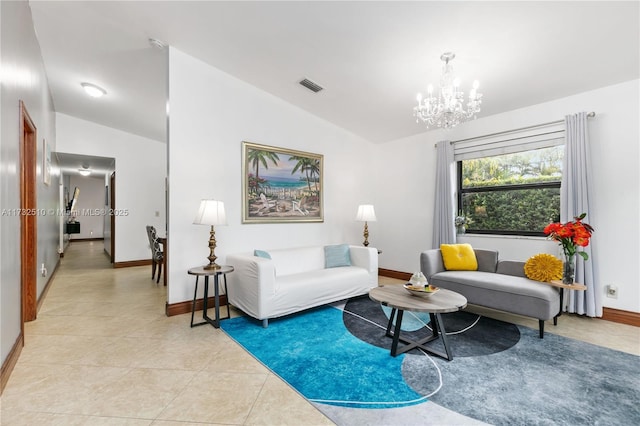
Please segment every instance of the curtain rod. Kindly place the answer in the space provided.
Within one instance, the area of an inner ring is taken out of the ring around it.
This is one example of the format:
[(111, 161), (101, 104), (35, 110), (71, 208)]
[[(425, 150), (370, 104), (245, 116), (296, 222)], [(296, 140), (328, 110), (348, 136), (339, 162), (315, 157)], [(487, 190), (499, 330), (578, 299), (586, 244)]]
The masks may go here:
[[(523, 127), (494, 133), (480, 136), (476, 137), (463, 139), (454, 141), (450, 141), (450, 144), (455, 144), (455, 143), (467, 141), (475, 139), (490, 137), (513, 132), (531, 129), (533, 128), (542, 127), (563, 123), (564, 119), (541, 124), (528, 126)], [(590, 112), (586, 114), (588, 118), (593, 118), (597, 114), (594, 112)], [(433, 147), (437, 147), (436, 143)]]

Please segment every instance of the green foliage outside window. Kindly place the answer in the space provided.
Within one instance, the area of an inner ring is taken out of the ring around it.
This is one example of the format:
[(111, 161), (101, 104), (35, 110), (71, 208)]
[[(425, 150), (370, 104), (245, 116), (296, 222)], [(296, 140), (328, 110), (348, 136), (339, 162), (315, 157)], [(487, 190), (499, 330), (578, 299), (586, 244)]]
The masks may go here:
[(459, 210), (472, 219), (473, 224), (466, 232), (521, 235), (543, 235), (542, 231), (548, 223), (559, 220), (560, 200), (560, 185), (562, 166), (563, 147), (559, 146), (518, 153), (468, 160), (464, 160), (459, 163)]

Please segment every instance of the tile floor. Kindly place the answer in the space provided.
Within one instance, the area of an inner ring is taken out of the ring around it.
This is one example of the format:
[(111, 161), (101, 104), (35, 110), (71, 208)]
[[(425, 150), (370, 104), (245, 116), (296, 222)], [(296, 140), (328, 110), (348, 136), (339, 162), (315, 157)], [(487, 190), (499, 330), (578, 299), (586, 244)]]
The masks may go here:
[[(25, 346), (0, 401), (0, 424), (5, 425), (259, 425), (324, 425), (333, 423), (303, 398), (234, 343), (221, 331), (208, 326), (189, 328), (190, 314), (168, 317), (164, 313), (166, 289), (150, 279), (150, 266), (112, 269), (104, 252), (102, 241), (91, 242), (73, 242), (67, 250), (36, 320), (25, 325)], [(640, 355), (640, 328), (598, 320), (567, 315), (561, 317), (559, 326), (547, 325), (549, 331)], [(537, 321), (484, 310), (488, 315), (537, 328)], [(397, 283), (397, 280), (381, 277), (380, 283)]]

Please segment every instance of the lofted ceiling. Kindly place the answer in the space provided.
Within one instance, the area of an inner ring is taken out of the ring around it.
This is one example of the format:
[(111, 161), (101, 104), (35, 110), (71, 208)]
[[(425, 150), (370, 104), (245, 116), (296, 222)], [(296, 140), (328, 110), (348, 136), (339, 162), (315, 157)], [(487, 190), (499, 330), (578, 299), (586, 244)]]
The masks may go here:
[[(164, 142), (166, 138), (167, 51), (152, 47), (147, 39), (155, 38), (374, 143), (380, 143), (424, 132), (426, 126), (416, 123), (412, 115), (416, 92), (425, 91), (427, 83), (439, 83), (441, 64), (439, 56), (446, 51), (455, 51), (454, 68), (461, 79), (463, 90), (469, 90), (472, 80), (479, 79), (484, 102), (479, 118), (634, 79), (640, 78), (639, 1), (505, 2), (365, 2), (314, 2), (124, 1), (30, 1), (30, 5), (56, 111)], [(108, 95), (98, 100), (87, 97), (79, 85), (84, 80), (106, 88)], [(317, 94), (297, 84), (305, 77), (325, 87)]]

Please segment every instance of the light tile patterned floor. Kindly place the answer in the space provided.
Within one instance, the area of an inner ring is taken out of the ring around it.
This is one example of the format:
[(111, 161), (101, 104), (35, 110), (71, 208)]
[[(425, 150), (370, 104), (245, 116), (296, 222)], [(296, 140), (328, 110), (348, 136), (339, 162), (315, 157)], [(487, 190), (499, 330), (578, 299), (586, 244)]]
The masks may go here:
[[(1, 399), (0, 421), (2, 425), (230, 425), (325, 425), (333, 423), (220, 331), (208, 326), (189, 328), (190, 314), (168, 317), (164, 313), (166, 289), (150, 279), (150, 267), (112, 269), (104, 252), (102, 241), (91, 242), (73, 242), (67, 250), (36, 320), (25, 325), (25, 346)], [(640, 355), (640, 328), (565, 314), (557, 327), (547, 324), (548, 331)], [(471, 307), (477, 311), (501, 319), (536, 328), (538, 321)], [(380, 283), (397, 283), (401, 281), (380, 277)]]
[(189, 328), (190, 314), (165, 317), (166, 289), (150, 279), (151, 266), (116, 269), (111, 268), (100, 241), (70, 243), (36, 320), (25, 325), (25, 346), (1, 399), (0, 424), (5, 425), (223, 425), (301, 424), (328, 425), (333, 423), (220, 331), (208, 326)]

